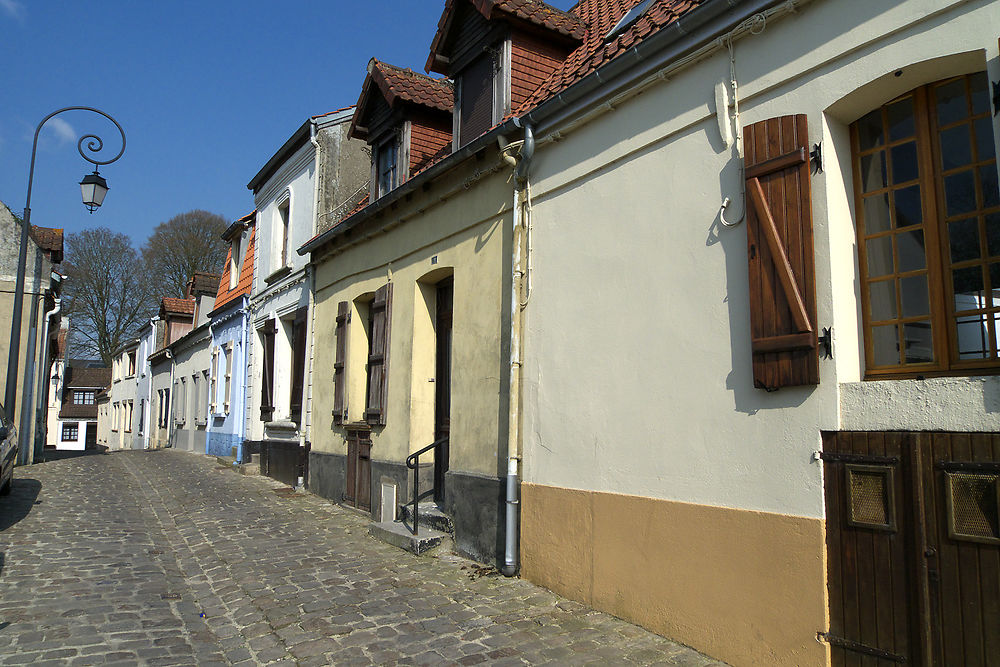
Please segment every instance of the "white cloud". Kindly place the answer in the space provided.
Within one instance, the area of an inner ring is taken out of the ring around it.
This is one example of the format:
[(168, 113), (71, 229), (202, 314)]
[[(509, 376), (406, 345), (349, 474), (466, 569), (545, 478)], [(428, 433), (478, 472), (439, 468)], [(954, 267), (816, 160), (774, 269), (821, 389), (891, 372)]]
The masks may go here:
[(16, 0), (0, 0), (0, 8), (11, 17), (20, 21), (24, 19), (26, 12), (24, 5)]
[[(46, 127), (51, 129), (61, 142), (71, 142), (77, 140), (77, 132), (68, 122), (60, 118), (52, 118), (46, 123)], [(1, 3), (5, 0), (0, 0)]]

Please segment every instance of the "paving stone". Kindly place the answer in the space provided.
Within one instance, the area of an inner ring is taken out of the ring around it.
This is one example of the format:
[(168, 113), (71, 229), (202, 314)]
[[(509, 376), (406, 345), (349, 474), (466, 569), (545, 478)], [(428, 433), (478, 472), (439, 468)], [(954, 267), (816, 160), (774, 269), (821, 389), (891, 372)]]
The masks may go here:
[(368, 537), (366, 518), (309, 494), (296, 494), (293, 501), (276, 496), (277, 481), (216, 470), (213, 457), (168, 450), (79, 457), (17, 469), (12, 495), (0, 499), (0, 515), (19, 517), (0, 532), (4, 550), (3, 575), (0, 579), (0, 617), (8, 624), (0, 635), (0, 664), (52, 664), (237, 665), (285, 664), (298, 666), (396, 664), (418, 665), (665, 664), (703, 667), (721, 664), (680, 645), (521, 580), (492, 575), (470, 579), (471, 563), (453, 555), (418, 558)]

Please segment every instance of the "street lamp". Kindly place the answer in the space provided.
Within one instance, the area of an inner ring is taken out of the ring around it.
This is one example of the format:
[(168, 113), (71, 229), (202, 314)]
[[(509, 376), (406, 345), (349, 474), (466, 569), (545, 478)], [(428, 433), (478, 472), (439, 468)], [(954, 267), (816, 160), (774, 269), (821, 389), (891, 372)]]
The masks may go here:
[[(78, 142), (78, 151), (85, 160), (95, 165), (94, 173), (86, 175), (80, 183), (84, 204), (92, 214), (102, 203), (108, 188), (105, 179), (98, 174), (97, 167), (115, 162), (123, 155), (125, 148), (125, 133), (120, 124), (108, 114), (95, 108), (82, 106), (73, 106), (60, 109), (49, 114), (37, 126), (34, 135), (30, 164), (26, 202), (22, 221), (12, 319), (4, 401), (4, 407), (10, 421), (14, 422), (17, 388), (18, 364), (28, 240), (30, 225), (30, 210), (35, 161), (39, 134), (44, 124), (56, 115), (69, 111), (90, 111), (105, 117), (113, 123), (120, 132), (122, 141), (121, 150), (109, 160), (98, 160), (95, 156), (103, 150), (103, 139), (93, 134), (82, 135)], [(94, 157), (84, 152), (85, 147)]]

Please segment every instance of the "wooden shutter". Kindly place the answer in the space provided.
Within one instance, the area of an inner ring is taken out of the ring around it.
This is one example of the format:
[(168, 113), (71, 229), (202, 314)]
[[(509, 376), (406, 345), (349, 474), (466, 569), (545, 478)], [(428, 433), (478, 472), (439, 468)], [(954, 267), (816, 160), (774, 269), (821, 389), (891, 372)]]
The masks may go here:
[(495, 65), (492, 55), (487, 54), (472, 63), (461, 75), (462, 84), (460, 106), (460, 147), (465, 145), (492, 127), (493, 123)]
[(390, 282), (377, 290), (371, 305), (371, 341), (368, 360), (369, 386), (367, 406), (365, 418), (371, 425), (385, 425), (386, 412), (389, 336), (391, 320), (391, 300), (392, 286)]
[(274, 342), (276, 331), (276, 322), (272, 320), (266, 324), (262, 331), (263, 356), (262, 371), (261, 414), (261, 421), (270, 421), (273, 415), (274, 363)]
[(754, 386), (770, 391), (787, 386), (819, 384), (816, 314), (815, 279), (811, 209), (808, 131), (806, 115), (793, 115), (761, 121), (744, 128), (750, 311)]
[(333, 411), (334, 423), (341, 424), (347, 419), (346, 413), (347, 401), (347, 390), (345, 369), (347, 344), (348, 325), (350, 320), (350, 302), (343, 301), (338, 304), (335, 333), (335, 342), (336, 348), (334, 370), (334, 406)]
[(307, 338), (307, 317), (308, 311), (305, 307), (297, 312), (292, 327), (292, 356), (291, 389), (289, 403), (290, 420), (301, 427), (302, 421), (303, 392), (305, 377)]

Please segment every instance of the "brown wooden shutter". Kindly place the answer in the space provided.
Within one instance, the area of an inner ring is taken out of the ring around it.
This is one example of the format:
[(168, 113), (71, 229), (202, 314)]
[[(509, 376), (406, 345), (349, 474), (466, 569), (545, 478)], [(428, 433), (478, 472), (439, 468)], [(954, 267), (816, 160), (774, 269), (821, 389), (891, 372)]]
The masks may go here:
[(495, 63), (492, 56), (488, 54), (475, 61), (461, 73), (460, 128), (460, 146), (465, 145), (489, 129), (493, 124)]
[(365, 418), (372, 425), (385, 425), (386, 409), (389, 340), (391, 320), (391, 302), (392, 286), (390, 282), (377, 290), (371, 305), (371, 342), (368, 360), (369, 383), (368, 402)]
[(345, 301), (339, 303), (336, 321), (335, 338), (336, 352), (334, 368), (334, 406), (333, 411), (334, 423), (341, 424), (346, 420), (347, 390), (345, 369), (346, 359), (346, 349), (348, 326), (350, 315), (350, 303)]
[(754, 386), (770, 391), (787, 386), (819, 384), (814, 261), (807, 118), (804, 114), (770, 119), (744, 127), (744, 134), (750, 309)]

